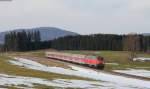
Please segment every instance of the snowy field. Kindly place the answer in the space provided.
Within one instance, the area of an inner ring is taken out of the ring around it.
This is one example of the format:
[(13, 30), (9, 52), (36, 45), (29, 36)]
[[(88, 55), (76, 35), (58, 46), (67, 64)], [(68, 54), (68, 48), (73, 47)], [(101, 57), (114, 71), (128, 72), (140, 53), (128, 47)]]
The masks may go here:
[(129, 69), (125, 70), (113, 70), (116, 72), (128, 74), (133, 75), (139, 76), (146, 77), (150, 78), (150, 71), (141, 69)]
[[(94, 81), (90, 82), (92, 81), (75, 80), (67, 80), (63, 79), (49, 80), (37, 78), (30, 77), (14, 76), (4, 74), (0, 74), (0, 85), (3, 86), (10, 86), (11, 88), (11, 85), (16, 86), (18, 88), (32, 89), (34, 86), (34, 84), (39, 84), (47, 86), (59, 87), (64, 88), (70, 87), (73, 88), (77, 88), (92, 89), (101, 88), (101, 84), (98, 82)], [(24, 85), (24, 87), (23, 87), (20, 85)]]
[[(96, 81), (92, 81), (74, 80), (65, 80), (59, 79), (53, 80), (53, 81), (40, 79), (40, 81), (44, 81), (46, 82), (39, 82), (39, 85), (40, 84), (47, 85), (47, 83), (50, 84), (53, 84), (55, 82), (56, 86), (59, 87), (64, 87), (63, 84), (65, 85), (69, 85), (67, 86), (70, 87), (77, 88), (75, 87), (83, 88), (88, 89), (86, 88), (93, 89), (91, 88), (96, 89), (150, 89), (150, 81), (146, 81), (137, 79), (129, 78), (121, 76), (109, 74), (101, 72), (99, 72), (89, 69), (79, 67), (70, 65), (70, 67), (73, 69), (66, 69), (59, 67), (50, 67), (28, 59), (18, 58), (12, 58), (15, 60), (10, 60), (9, 62), (14, 65), (18, 65), (18, 66), (30, 69), (42, 71), (47, 72), (51, 72), (60, 74), (69, 75), (77, 76), (87, 78), (93, 79)], [(7, 80), (11, 80), (11, 79), (16, 78), (17, 79), (19, 78), (20, 81), (26, 81), (22, 83), (26, 83), (31, 84), (38, 82), (35, 82), (28, 81), (28, 78), (17, 76), (12, 76), (4, 75), (2, 74), (0, 78), (0, 82), (2, 81), (6, 82), (4, 85), (8, 83), (7, 82)], [(33, 80), (35, 79), (35, 81), (37, 80), (39, 81), (39, 79), (37, 78), (30, 78)], [(14, 79), (14, 83), (18, 82)], [(9, 83), (11, 84), (12, 82), (10, 81)], [(58, 83), (56, 82), (55, 81), (58, 81)], [(20, 85), (21, 84), (16, 84), (18, 85)], [(6, 78), (11, 78), (9, 79)], [(60, 81), (60, 85), (59, 83)], [(30, 86), (29, 84), (28, 86)], [(52, 85), (48, 85), (50, 86)], [(32, 88), (32, 85), (31, 86)], [(79, 85), (81, 86), (78, 86)]]

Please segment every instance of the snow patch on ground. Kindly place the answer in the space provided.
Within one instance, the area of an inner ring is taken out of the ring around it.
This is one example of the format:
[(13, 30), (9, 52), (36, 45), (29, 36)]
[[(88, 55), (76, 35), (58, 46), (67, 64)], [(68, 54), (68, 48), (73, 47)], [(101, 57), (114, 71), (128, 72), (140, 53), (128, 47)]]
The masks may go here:
[(134, 67), (137, 69), (149, 69), (150, 67)]
[(114, 65), (118, 66), (120, 64), (116, 63), (104, 63), (107, 65)]
[(133, 61), (150, 61), (150, 58), (139, 57), (137, 58), (133, 58)]
[(116, 72), (128, 74), (133, 75), (139, 76), (146, 77), (150, 78), (150, 71), (142, 69), (130, 69), (126, 70), (113, 70)]
[(72, 66), (73, 69), (79, 71), (81, 73), (85, 73), (83, 74), (87, 75), (92, 78), (92, 77), (96, 79), (97, 80), (99, 80), (107, 82), (112, 83), (120, 87), (123, 87), (132, 88), (130, 87), (134, 88), (132, 87), (141, 88), (145, 88), (143, 89), (148, 88), (149, 89), (150, 88), (149, 83), (150, 85), (150, 81), (139, 80), (137, 79), (129, 78), (121, 76), (114, 75), (100, 72), (97, 72), (93, 70), (80, 68), (78, 67)]
[[(90, 81), (76, 80), (69, 80), (63, 79), (49, 80), (37, 78), (30, 77), (14, 76), (4, 74), (0, 74), (0, 85), (2, 86), (11, 87), (12, 85), (18, 88), (21, 88), (30, 89), (34, 88), (34, 84), (38, 84), (43, 85), (57, 87), (67, 88), (69, 87), (73, 88), (77, 88), (92, 89), (97, 89), (101, 87), (102, 85), (98, 82), (94, 81)], [(22, 86), (20, 85), (24, 85), (24, 87)]]
[[(30, 69), (38, 70), (41, 71), (50, 72), (62, 74), (68, 75), (72, 75), (82, 77), (89, 78), (97, 80), (99, 80), (99, 81), (102, 86), (100, 87), (105, 87), (106, 89), (110, 88), (113, 89), (111, 88), (118, 89), (150, 89), (150, 81), (139, 80), (137, 79), (129, 78), (121, 76), (109, 74), (101, 72), (98, 72), (94, 70), (83, 68), (75, 66), (71, 66), (71, 65), (69, 66), (73, 69), (72, 70), (70, 69), (66, 69), (58, 67), (49, 67), (41, 64), (34, 61), (28, 60), (29, 59), (17, 58), (13, 58), (16, 60), (10, 60), (9, 62), (13, 64), (17, 65)], [(97, 89), (99, 89), (98, 87)]]
[(70, 75), (74, 75), (79, 76), (81, 75), (77, 73), (79, 72), (77, 71), (72, 70), (59, 67), (51, 67), (44, 65), (41, 64), (37, 62), (30, 60), (22, 58), (12, 58), (16, 60), (10, 60), (9, 62), (15, 65), (21, 66), (25, 68), (37, 70), (41, 71), (50, 72), (61, 74)]

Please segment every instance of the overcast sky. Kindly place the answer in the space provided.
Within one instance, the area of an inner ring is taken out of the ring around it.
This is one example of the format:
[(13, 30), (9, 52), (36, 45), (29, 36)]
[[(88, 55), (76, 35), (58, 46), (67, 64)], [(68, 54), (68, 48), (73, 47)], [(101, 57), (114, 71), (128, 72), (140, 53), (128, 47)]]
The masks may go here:
[(119, 34), (135, 32), (140, 33), (145, 33), (150, 32), (150, 0), (11, 0), (13, 1), (9, 2), (0, 1), (0, 30), (2, 31), (19, 28), (23, 28), (42, 27), (47, 27), (51, 26), (60, 28), (75, 32), (77, 32), (81, 34), (100, 33), (117, 33)]

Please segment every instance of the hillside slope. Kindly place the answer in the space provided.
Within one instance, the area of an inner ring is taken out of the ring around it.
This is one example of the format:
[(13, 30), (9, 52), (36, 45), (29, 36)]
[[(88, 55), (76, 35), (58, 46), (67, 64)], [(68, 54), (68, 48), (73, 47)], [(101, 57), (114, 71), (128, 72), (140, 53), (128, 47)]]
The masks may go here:
[[(16, 29), (11, 31), (14, 31), (19, 32), (23, 30), (28, 31), (32, 31), (30, 32), (35, 31), (40, 31), (42, 41), (43, 41), (51, 40), (59, 37), (69, 36), (68, 35), (74, 36), (75, 35), (79, 35), (77, 33), (68, 31), (53, 27), (39, 27), (39, 28), (25, 29)], [(1, 44), (4, 43), (4, 39), (5, 33), (6, 35), (9, 31), (5, 32), (1, 32), (0, 35), (0, 42)]]

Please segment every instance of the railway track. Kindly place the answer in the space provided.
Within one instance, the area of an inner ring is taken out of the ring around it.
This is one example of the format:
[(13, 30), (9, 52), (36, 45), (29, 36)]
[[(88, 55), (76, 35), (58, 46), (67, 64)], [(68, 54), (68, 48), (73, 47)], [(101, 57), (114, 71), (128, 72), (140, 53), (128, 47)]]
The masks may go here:
[[(77, 64), (67, 63), (69, 64), (77, 66), (84, 68), (93, 70), (99, 72), (110, 74), (115, 75), (122, 76), (130, 78), (138, 79), (143, 80), (150, 81), (150, 78), (146, 77), (139, 76), (133, 75), (122, 73), (111, 71), (101, 70), (93, 68), (92, 68), (85, 66), (84, 66)], [(65, 61), (64, 63), (66, 63)]]
[(36, 58), (40, 59), (44, 60), (42, 59), (49, 60), (55, 60), (56, 62), (60, 62), (68, 65), (72, 65), (77, 66), (83, 68), (90, 69), (95, 71), (104, 73), (109, 74), (121, 76), (130, 78), (143, 80), (150, 81), (150, 78), (146, 77), (139, 76), (133, 75), (122, 73), (120, 73), (112, 71), (101, 70), (93, 68), (90, 67), (77, 64), (64, 61), (60, 60), (53, 59), (45, 58), (34, 57), (32, 56), (33, 57), (27, 56), (23, 56), (23, 58), (36, 59)]

